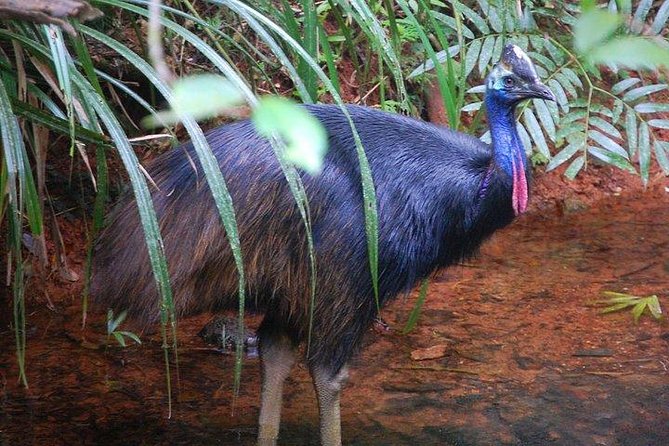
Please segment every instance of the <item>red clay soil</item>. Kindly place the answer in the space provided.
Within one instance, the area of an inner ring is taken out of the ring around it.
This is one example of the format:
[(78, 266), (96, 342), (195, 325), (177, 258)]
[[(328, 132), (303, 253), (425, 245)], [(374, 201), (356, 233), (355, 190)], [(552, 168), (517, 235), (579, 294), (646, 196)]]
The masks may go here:
[[(419, 326), (409, 335), (399, 334), (416, 296), (397, 300), (382, 312), (392, 330), (382, 333), (371, 329), (362, 351), (352, 362), (351, 379), (343, 394), (342, 420), (345, 445), (669, 445), (669, 329), (646, 315), (635, 325), (628, 311), (604, 315), (587, 304), (608, 290), (640, 295), (657, 294), (665, 310), (669, 309), (669, 181), (655, 176), (648, 191), (640, 191), (639, 179), (593, 165), (577, 182), (568, 182), (556, 172), (538, 176), (530, 212), (488, 242), (477, 261), (441, 272), (433, 278)], [(18, 385), (9, 295), (4, 296), (0, 323), (0, 445), (87, 444), (254, 445), (259, 394), (259, 360), (245, 360), (240, 397), (232, 408), (233, 357), (217, 354), (195, 335), (211, 315), (180, 320), (179, 381), (174, 380), (173, 414), (169, 420), (163, 356), (159, 335), (143, 335), (144, 344), (123, 349), (105, 340), (104, 318), (97, 310), (81, 332), (80, 282), (66, 282), (53, 273), (45, 284), (34, 278), (28, 291), (27, 362), (29, 389)], [(280, 445), (318, 445), (317, 408), (308, 372), (300, 364), (287, 382)], [(60, 219), (71, 267), (83, 277), (84, 240), (81, 220)]]

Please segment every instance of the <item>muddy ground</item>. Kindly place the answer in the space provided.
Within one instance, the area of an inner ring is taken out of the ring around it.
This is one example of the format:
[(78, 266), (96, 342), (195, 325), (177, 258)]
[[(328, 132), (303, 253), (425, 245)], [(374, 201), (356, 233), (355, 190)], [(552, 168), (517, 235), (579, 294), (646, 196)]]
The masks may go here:
[[(636, 325), (628, 311), (605, 315), (587, 304), (608, 290), (641, 295), (657, 294), (666, 313), (669, 307), (669, 182), (656, 178), (648, 192), (629, 186), (637, 179), (621, 179), (620, 173), (596, 172), (569, 186), (557, 173), (539, 178), (531, 212), (492, 238), (476, 261), (438, 273), (430, 285), (427, 302), (417, 329), (407, 336), (400, 333), (417, 294), (395, 302), (382, 312), (390, 331), (370, 330), (363, 351), (354, 359), (341, 406), (345, 445), (599, 445), (660, 446), (669, 444), (669, 328), (645, 315)], [(68, 283), (53, 273), (45, 284), (35, 279), (28, 295), (28, 390), (18, 385), (9, 296), (5, 295), (0, 328), (0, 445), (60, 444), (149, 445), (254, 445), (259, 395), (259, 361), (250, 357), (244, 364), (241, 394), (232, 408), (232, 357), (217, 353), (195, 335), (211, 316), (205, 315), (180, 321), (179, 379), (174, 381), (173, 417), (169, 419), (161, 338), (155, 335), (143, 335), (144, 344), (123, 349), (106, 343), (103, 315), (91, 314), (85, 332), (81, 330), (80, 282)], [(307, 370), (300, 364), (287, 383), (280, 445), (318, 445), (317, 407)], [(62, 226), (72, 269), (80, 272), (83, 264), (81, 221), (63, 219)], [(435, 359), (416, 360), (423, 354)]]

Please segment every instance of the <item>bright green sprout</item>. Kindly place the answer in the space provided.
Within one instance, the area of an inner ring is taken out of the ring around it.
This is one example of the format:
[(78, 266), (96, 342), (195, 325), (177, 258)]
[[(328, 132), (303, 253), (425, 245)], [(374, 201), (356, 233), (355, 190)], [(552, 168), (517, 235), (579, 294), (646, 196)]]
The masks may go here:
[(118, 328), (127, 316), (127, 311), (122, 311), (115, 319), (114, 317), (113, 310), (109, 309), (107, 315), (107, 334), (108, 338), (112, 335), (122, 347), (127, 347), (126, 338), (133, 340), (136, 344), (141, 344), (141, 341), (138, 336), (134, 333), (126, 331), (117, 331)]
[(607, 305), (599, 312), (604, 313), (609, 313), (619, 311), (627, 308), (632, 307), (631, 311), (636, 324), (641, 316), (647, 308), (653, 318), (659, 320), (663, 318), (663, 313), (657, 295), (652, 295), (644, 297), (640, 297), (627, 294), (608, 291), (602, 293), (609, 298), (592, 302), (594, 305), (601, 306)]

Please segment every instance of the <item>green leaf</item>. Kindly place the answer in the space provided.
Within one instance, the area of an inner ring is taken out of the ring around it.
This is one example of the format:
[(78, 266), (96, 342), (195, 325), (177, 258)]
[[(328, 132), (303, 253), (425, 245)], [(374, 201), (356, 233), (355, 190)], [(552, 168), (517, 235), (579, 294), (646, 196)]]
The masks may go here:
[(521, 122), (517, 122), (516, 125), (517, 130), (527, 156), (530, 156), (532, 152), (532, 144), (531, 139), (527, 131)]
[(606, 11), (597, 9), (594, 9), (582, 14), (578, 20), (574, 28), (574, 45), (577, 50), (583, 54), (587, 53), (591, 49), (598, 45), (616, 31), (622, 22), (621, 17)]
[(551, 155), (544, 137), (538, 122), (532, 110), (528, 108), (525, 111), (523, 115), (526, 127), (531, 136), (535, 143), (539, 152), (548, 159), (550, 159)]
[(470, 112), (477, 111), (481, 108), (482, 104), (481, 100), (480, 102), (475, 102), (468, 104), (460, 109), (463, 112)]
[(568, 145), (554, 156), (550, 161), (546, 167), (546, 171), (550, 171), (556, 168), (561, 165), (568, 160), (577, 152), (583, 147), (583, 143), (577, 144), (573, 143)]
[(642, 122), (639, 127), (639, 161), (641, 176), (644, 186), (648, 184), (650, 165), (651, 150), (650, 145), (650, 133), (648, 124)]
[(631, 78), (624, 79), (618, 82), (611, 87), (611, 93), (615, 95), (619, 94), (629, 88), (642, 81), (638, 78), (631, 77)]
[(579, 88), (583, 89), (583, 85), (578, 75), (570, 68), (563, 68), (561, 71), (571, 82)]
[(615, 38), (588, 51), (587, 55), (592, 63), (614, 64), (632, 69), (656, 69), (662, 66), (669, 67), (669, 49), (658, 43), (648, 38), (634, 36), (616, 37)]
[(539, 99), (534, 99), (533, 102), (535, 109), (542, 124), (548, 136), (551, 141), (555, 142), (556, 135), (556, 131), (555, 124), (551, 115), (544, 101)]
[(136, 343), (141, 345), (142, 344), (140, 338), (134, 333), (126, 331), (120, 331), (118, 333), (125, 337), (127, 337), (131, 339)]
[[(434, 61), (430, 58), (428, 58), (412, 71), (407, 77), (407, 79), (411, 79), (423, 74), (435, 68)], [(436, 58), (439, 63), (445, 63), (449, 57), (453, 57), (459, 54), (459, 45), (455, 45), (448, 48), (448, 50), (441, 50), (435, 54)]]
[(574, 159), (570, 165), (565, 171), (564, 175), (572, 181), (580, 171), (584, 165), (585, 161), (584, 155), (580, 155), (580, 156)]
[(555, 73), (555, 79), (552, 79), (548, 82), (553, 90), (553, 84), (557, 83), (563, 91), (564, 94), (565, 90), (570, 96), (574, 98), (578, 97), (578, 93), (576, 88), (569, 78), (565, 75), (563, 71)]
[(479, 58), (478, 63), (478, 67), (479, 73), (483, 76), (486, 69), (491, 59), (493, 50), (495, 43), (495, 39), (492, 35), (485, 38), (485, 39), (481, 49)]
[(321, 123), (304, 109), (286, 99), (270, 96), (261, 99), (259, 105), (253, 112), (252, 120), (259, 134), (269, 138), (276, 133), (281, 136), (285, 144), (285, 156), (292, 163), (313, 175), (320, 173), (327, 148), (327, 135)]
[(555, 63), (545, 56), (539, 53), (533, 52), (528, 52), (527, 54), (532, 60), (536, 64), (540, 65), (544, 67), (549, 71), (553, 72), (556, 68)]
[(494, 31), (499, 32), (503, 32), (504, 26), (499, 14), (496, 8), (488, 3), (486, 0), (478, 0), (480, 8), (484, 15), (486, 15), (490, 24)]
[(637, 324), (640, 317), (643, 313), (645, 309), (646, 305), (645, 302), (639, 302), (633, 307), (632, 312), (635, 324), (636, 322)]
[(632, 109), (628, 109), (626, 113), (626, 120), (625, 127), (627, 138), (628, 143), (629, 153), (633, 155), (636, 152), (638, 139), (637, 136), (637, 120), (636, 115)]
[(608, 122), (597, 116), (591, 116), (589, 121), (591, 125), (597, 127), (604, 132), (610, 136), (621, 139), (622, 137), (621, 133), (612, 125)]
[(562, 125), (578, 120), (585, 118), (587, 114), (585, 110), (575, 110), (577, 111), (572, 111), (562, 117), (561, 121), (561, 125)]
[(195, 120), (199, 120), (211, 118), (232, 107), (240, 105), (244, 102), (244, 96), (235, 85), (222, 76), (214, 74), (198, 74), (179, 79), (174, 82), (172, 91), (173, 99), (171, 111), (161, 112), (144, 120), (144, 124), (153, 126), (174, 124), (180, 121), (182, 116), (188, 116)]
[(490, 34), (490, 29), (488, 26), (486, 21), (476, 12), (472, 9), (462, 3), (459, 1), (454, 3), (455, 9), (463, 14), (465, 18), (471, 21), (478, 30), (484, 35)]
[(641, 0), (638, 5), (632, 20), (630, 27), (633, 32), (637, 33), (641, 32), (648, 13), (652, 6), (653, 0)]
[(652, 85), (648, 85), (636, 88), (629, 91), (622, 97), (624, 101), (630, 102), (645, 96), (667, 89), (667, 84), (654, 84)]
[[(559, 104), (563, 110), (564, 113), (568, 113), (569, 111), (568, 99), (562, 86), (557, 80), (552, 79), (547, 83), (555, 95), (556, 97), (557, 104)], [(569, 83), (566, 84), (570, 86), (569, 87), (573, 89), (573, 86)]]
[(652, 316), (656, 319), (660, 319), (663, 313), (659, 303), (659, 299), (656, 295), (652, 295), (645, 298), (646, 300), (647, 306), (650, 311)]
[[(436, 19), (443, 23), (448, 27), (457, 32), (458, 28), (457, 22), (454, 18), (442, 13), (433, 10), (431, 12), (435, 19)], [(466, 26), (462, 24), (461, 28), (463, 36), (467, 39), (474, 39), (475, 37), (474, 33)]]
[(607, 163), (626, 171), (632, 173), (636, 173), (633, 166), (629, 162), (628, 160), (616, 153), (594, 146), (588, 146), (588, 152), (592, 155)]
[(659, 141), (655, 141), (654, 148), (655, 156), (658, 163), (662, 169), (665, 175), (669, 176), (669, 157), (667, 153), (669, 150), (669, 143)]
[(473, 40), (467, 49), (465, 61), (465, 66), (464, 75), (466, 78), (476, 65), (478, 58), (482, 45), (482, 40)]
[(669, 119), (653, 119), (648, 121), (648, 125), (652, 126), (652, 127), (664, 129), (669, 129)]
[(585, 125), (582, 121), (579, 121), (566, 124), (560, 124), (558, 129), (556, 133), (556, 139), (559, 140), (564, 138), (577, 132), (583, 133), (585, 130)]
[(666, 28), (669, 17), (669, 0), (665, 0), (661, 6), (657, 11), (655, 18), (650, 28), (650, 32), (653, 34), (659, 34)]
[(113, 332), (112, 334), (120, 345), (123, 347), (125, 347), (127, 346), (124, 338), (122, 334), (118, 332)]
[(534, 49), (538, 52), (542, 51), (544, 47), (546, 40), (542, 36), (534, 34), (529, 35), (529, 41)]
[(429, 283), (429, 279), (424, 279), (421, 284), (421, 286), (417, 300), (411, 311), (405, 326), (402, 331), (402, 334), (407, 334), (412, 331), (415, 327), (419, 318), (421, 310), (423, 306), (425, 301)]
[[(492, 63), (496, 63), (500, 58), (503, 50), (504, 44), (504, 39), (500, 37), (498, 37), (495, 42), (495, 43), (492, 54), (491, 61)], [(522, 48), (527, 46), (526, 42), (524, 45), (518, 45)]]
[(610, 138), (606, 136), (600, 132), (596, 130), (590, 130), (587, 135), (593, 140), (600, 144), (609, 151), (617, 154), (626, 159), (629, 159), (629, 155), (627, 151), (621, 146)]
[(624, 104), (622, 100), (616, 99), (614, 102), (614, 106), (612, 120), (612, 124), (617, 124), (624, 110)]
[(669, 104), (665, 103), (659, 103), (650, 102), (646, 103), (640, 103), (633, 108), (639, 113), (648, 113), (665, 112), (669, 112)]

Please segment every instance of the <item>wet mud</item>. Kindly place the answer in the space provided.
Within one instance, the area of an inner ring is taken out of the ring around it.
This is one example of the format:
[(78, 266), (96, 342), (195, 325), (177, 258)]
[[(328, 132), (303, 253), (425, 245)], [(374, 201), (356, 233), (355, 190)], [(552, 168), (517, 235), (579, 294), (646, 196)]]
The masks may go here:
[[(602, 298), (603, 290), (641, 295), (657, 294), (665, 312), (669, 311), (669, 195), (662, 184), (646, 192), (609, 198), (584, 211), (557, 214), (544, 209), (524, 217), (486, 243), (478, 260), (438, 273), (433, 279), (418, 327), (407, 336), (400, 332), (414, 303), (416, 292), (391, 304), (381, 315), (391, 330), (370, 330), (363, 349), (351, 365), (351, 377), (342, 398), (342, 422), (345, 445), (461, 445), (587, 445), (656, 446), (669, 445), (669, 327), (644, 315), (636, 325), (629, 311), (603, 315), (587, 302)], [(83, 333), (80, 327), (79, 284), (60, 285), (63, 294), (50, 305), (38, 298), (29, 306), (27, 363), (30, 388), (19, 386), (8, 304), (0, 328), (0, 445), (61, 444), (148, 445), (254, 445), (259, 397), (259, 359), (249, 357), (244, 364), (240, 395), (232, 402), (234, 358), (206, 345), (196, 334), (212, 316), (206, 315), (179, 321), (179, 367), (171, 366), (173, 403), (170, 419), (160, 335), (142, 333), (143, 344), (122, 349), (106, 339), (103, 315), (91, 315)], [(280, 445), (318, 445), (317, 404), (305, 366), (299, 364), (287, 382)], [(253, 317), (248, 320), (251, 327), (259, 321)]]

